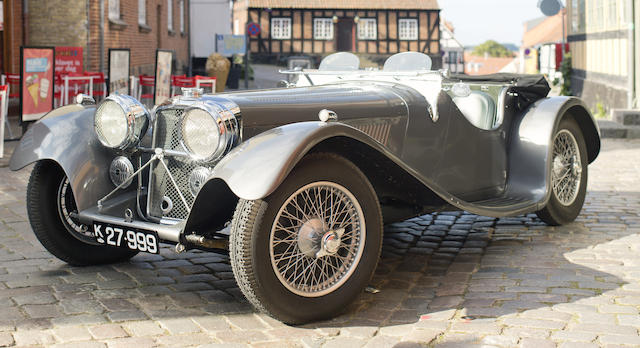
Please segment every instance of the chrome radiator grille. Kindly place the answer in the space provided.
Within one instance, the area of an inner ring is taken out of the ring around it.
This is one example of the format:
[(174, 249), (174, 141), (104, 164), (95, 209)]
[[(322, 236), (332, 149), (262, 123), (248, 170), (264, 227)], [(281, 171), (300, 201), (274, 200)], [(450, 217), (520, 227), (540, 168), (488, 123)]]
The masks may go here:
[[(188, 215), (188, 210), (185, 206), (164, 167), (159, 163), (153, 163), (150, 168), (148, 212), (151, 216), (159, 218), (186, 219)], [(157, 113), (155, 122), (153, 147), (184, 152), (180, 143), (181, 137), (181, 128), (183, 109), (169, 109)], [(178, 157), (166, 155), (164, 160), (190, 209), (194, 202), (194, 198), (189, 189), (188, 176), (198, 166), (190, 161), (188, 157)], [(166, 209), (166, 196), (171, 203), (172, 209)], [(165, 210), (163, 213), (163, 199), (165, 203)]]

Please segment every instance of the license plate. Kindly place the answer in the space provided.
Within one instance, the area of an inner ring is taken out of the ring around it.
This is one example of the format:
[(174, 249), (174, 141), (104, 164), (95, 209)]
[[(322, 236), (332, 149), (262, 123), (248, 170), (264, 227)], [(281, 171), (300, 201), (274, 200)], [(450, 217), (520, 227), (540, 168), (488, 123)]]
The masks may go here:
[(159, 252), (158, 237), (157, 233), (154, 231), (135, 229), (127, 227), (103, 223), (98, 223), (94, 222), (92, 225), (97, 242), (104, 245), (127, 248), (133, 250), (157, 254)]

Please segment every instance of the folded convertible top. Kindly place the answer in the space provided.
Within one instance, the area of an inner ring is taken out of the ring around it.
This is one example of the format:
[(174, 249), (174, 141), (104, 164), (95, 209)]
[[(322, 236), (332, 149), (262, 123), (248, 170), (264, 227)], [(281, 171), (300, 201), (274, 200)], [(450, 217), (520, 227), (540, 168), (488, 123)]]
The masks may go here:
[(536, 100), (546, 97), (551, 89), (544, 75), (536, 74), (523, 74), (501, 73), (495, 73), (497, 74), (481, 75), (475, 75), (473, 76), (461, 74), (451, 74), (450, 81), (485, 82), (511, 83), (515, 86), (510, 90), (520, 93), (523, 100), (520, 106), (525, 107)]
[(475, 76), (460, 74), (452, 74), (449, 80), (457, 81), (484, 82), (513, 83), (515, 87), (519, 87), (527, 90), (531, 92), (535, 92), (542, 97), (546, 97), (550, 89), (549, 85), (544, 75), (538, 74), (523, 74), (501, 73), (495, 73), (497, 74), (481, 75), (473, 75)]

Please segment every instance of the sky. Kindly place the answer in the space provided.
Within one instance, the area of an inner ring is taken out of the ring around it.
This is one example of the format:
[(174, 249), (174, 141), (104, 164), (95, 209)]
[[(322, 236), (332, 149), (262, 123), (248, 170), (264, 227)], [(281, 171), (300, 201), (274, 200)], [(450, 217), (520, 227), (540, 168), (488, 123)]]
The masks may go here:
[(537, 7), (538, 0), (438, 0), (441, 10), (441, 16), (454, 25), (455, 29), (455, 37), (465, 46), (476, 45), (490, 39), (503, 43), (511, 43), (521, 46), (524, 22), (544, 16)]

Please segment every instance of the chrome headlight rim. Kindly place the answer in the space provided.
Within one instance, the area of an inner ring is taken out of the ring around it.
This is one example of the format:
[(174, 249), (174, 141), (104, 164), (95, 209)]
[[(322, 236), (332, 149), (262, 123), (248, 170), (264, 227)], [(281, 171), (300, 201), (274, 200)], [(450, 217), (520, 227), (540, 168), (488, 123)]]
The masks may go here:
[[(145, 134), (150, 124), (150, 113), (143, 104), (133, 97), (128, 95), (115, 94), (110, 95), (100, 102), (94, 115), (94, 131), (99, 141), (106, 147), (121, 150), (126, 150), (137, 145)], [(119, 143), (115, 145), (111, 145), (106, 141), (98, 130), (98, 112), (103, 103), (114, 102), (123, 110), (126, 121), (126, 134), (123, 140)]]
[[(225, 106), (215, 102), (209, 102), (205, 101), (191, 106), (184, 109), (184, 116), (182, 117), (181, 132), (181, 139), (180, 143), (184, 151), (186, 151), (194, 162), (202, 164), (210, 163), (218, 160), (224, 156), (235, 144), (239, 138), (239, 132), (238, 121), (234, 113)], [(204, 111), (213, 119), (217, 129), (211, 129), (212, 132), (218, 131), (218, 143), (216, 149), (208, 156), (201, 156), (197, 154), (190, 148), (185, 140), (188, 136), (185, 130), (185, 125), (189, 111), (199, 110)]]

